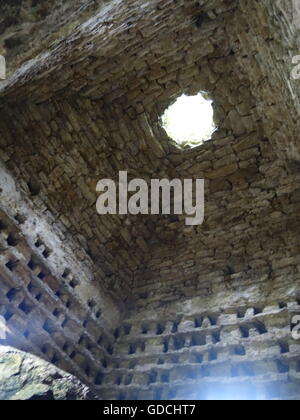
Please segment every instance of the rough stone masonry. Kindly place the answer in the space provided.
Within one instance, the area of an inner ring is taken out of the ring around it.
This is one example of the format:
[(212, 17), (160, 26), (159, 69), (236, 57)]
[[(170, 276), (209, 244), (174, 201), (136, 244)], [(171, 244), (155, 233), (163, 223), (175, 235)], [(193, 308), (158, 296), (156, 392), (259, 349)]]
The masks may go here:
[[(79, 398), (96, 394), (98, 399), (212, 399), (237, 397), (241, 399), (300, 399), (300, 342), (291, 335), (292, 318), (300, 312), (300, 141), (299, 137), (300, 81), (292, 79), (293, 57), (300, 54), (300, 34), (293, 15), (294, 1), (246, 0), (42, 0), (2, 0), (0, 4), (0, 54), (6, 58), (6, 80), (0, 82), (0, 316), (5, 322), (5, 334), (0, 341), (14, 359), (45, 361), (78, 378)], [(186, 226), (182, 215), (98, 215), (96, 211), (96, 185), (100, 178), (116, 179), (121, 170), (127, 170), (133, 178), (149, 179), (200, 178), (206, 180), (205, 222), (200, 226)], [(192, 149), (178, 147), (162, 128), (161, 115), (181, 94), (194, 95), (204, 90), (213, 100), (216, 131), (210, 140)], [(21, 388), (27, 371), (0, 352), (0, 398), (56, 396), (55, 380), (48, 382), (46, 367), (42, 391)], [(13, 370), (13, 388), (3, 385)]]

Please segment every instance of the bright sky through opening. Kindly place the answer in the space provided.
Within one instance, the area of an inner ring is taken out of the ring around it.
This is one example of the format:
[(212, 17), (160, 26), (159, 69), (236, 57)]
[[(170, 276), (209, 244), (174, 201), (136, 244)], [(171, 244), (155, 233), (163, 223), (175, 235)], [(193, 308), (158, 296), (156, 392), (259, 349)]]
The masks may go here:
[(196, 145), (210, 139), (212, 134), (215, 130), (215, 126), (213, 120), (213, 114), (212, 101), (204, 98), (200, 92), (197, 96), (189, 96), (183, 95), (172, 105), (166, 110), (162, 118), (163, 126), (170, 137), (179, 144), (192, 144)]

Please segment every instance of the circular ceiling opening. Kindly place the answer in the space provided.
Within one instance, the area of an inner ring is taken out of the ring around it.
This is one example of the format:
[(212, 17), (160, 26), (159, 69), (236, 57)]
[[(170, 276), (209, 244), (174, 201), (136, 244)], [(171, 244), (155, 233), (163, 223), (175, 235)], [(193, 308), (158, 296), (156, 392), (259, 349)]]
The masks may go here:
[(213, 113), (212, 102), (206, 93), (202, 92), (195, 96), (191, 96), (183, 95), (177, 99), (175, 103), (168, 108), (166, 110), (162, 117), (162, 124), (168, 135), (178, 144), (182, 146), (186, 146), (195, 147), (210, 139), (216, 128), (213, 119)]

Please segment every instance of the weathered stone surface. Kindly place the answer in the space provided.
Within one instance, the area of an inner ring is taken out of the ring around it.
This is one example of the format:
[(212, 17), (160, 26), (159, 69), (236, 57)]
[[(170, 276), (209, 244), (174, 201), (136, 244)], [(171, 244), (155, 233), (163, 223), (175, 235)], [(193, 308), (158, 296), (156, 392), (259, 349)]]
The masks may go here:
[(0, 400), (86, 400), (97, 399), (96, 395), (92, 392), (75, 378), (38, 358), (9, 347), (0, 346)]

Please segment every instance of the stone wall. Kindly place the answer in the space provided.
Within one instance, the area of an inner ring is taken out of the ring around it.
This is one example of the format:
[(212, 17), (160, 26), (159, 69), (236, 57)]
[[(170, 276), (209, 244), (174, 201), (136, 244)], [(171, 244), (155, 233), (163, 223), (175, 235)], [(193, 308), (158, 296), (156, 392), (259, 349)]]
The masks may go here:
[(292, 58), (299, 54), (300, 42), (297, 2), (293, 0), (285, 1), (255, 1), (241, 0), (239, 11), (234, 17), (234, 24), (229, 28), (229, 36), (234, 37), (245, 54), (236, 56), (240, 66), (247, 70), (251, 83), (251, 91), (256, 99), (258, 111), (264, 122), (265, 131), (276, 149), (279, 156), (287, 157), (291, 171), (297, 171), (299, 160), (299, 103), (300, 99), (299, 92), (299, 81), (292, 79), (291, 70), (293, 69)]
[[(48, 4), (35, 4), (23, 20), (25, 3), (5, 4), (0, 41), (5, 40), (10, 77), (0, 85), (0, 193), (1, 289), (0, 314), (6, 323), (6, 337), (3, 342), (39, 356), (75, 375), (107, 398), (204, 398), (233, 396), (238, 388), (242, 396), (276, 399), (298, 398), (299, 392), (299, 346), (290, 335), (291, 315), (300, 310), (299, 207), (299, 87), (290, 75), (292, 55), (298, 53), (297, 29), (292, 24), (292, 1), (287, 2), (285, 14), (280, 2), (248, 0), (206, 1), (172, 0), (141, 3), (135, 0), (109, 2), (66, 2), (51, 13)], [(95, 184), (102, 178), (116, 179), (120, 170), (128, 170), (131, 178), (206, 178), (206, 223), (198, 227), (186, 227), (182, 216), (97, 216)], [(206, 90), (213, 100), (217, 130), (209, 141), (194, 149), (177, 147), (161, 127), (161, 114), (181, 93), (194, 94)], [(39, 26), (38, 19), (42, 9), (47, 26)], [(33, 44), (42, 37), (39, 52)], [(11, 42), (18, 33), (20, 43)]]
[(267, 138), (261, 138), (258, 133), (236, 137), (218, 138), (190, 152), (185, 152), (183, 162), (178, 155), (170, 156), (183, 177), (197, 176), (206, 180), (205, 223), (197, 228), (184, 226), (183, 217), (173, 219), (166, 227), (164, 219), (155, 225), (158, 239), (150, 249), (149, 263), (136, 272), (134, 294), (139, 307), (158, 307), (168, 302), (198, 295), (204, 296), (260, 283), (264, 293), (288, 281), (299, 287), (299, 219), (298, 215), (299, 203), (299, 174), (289, 174), (282, 162), (277, 159)]

